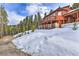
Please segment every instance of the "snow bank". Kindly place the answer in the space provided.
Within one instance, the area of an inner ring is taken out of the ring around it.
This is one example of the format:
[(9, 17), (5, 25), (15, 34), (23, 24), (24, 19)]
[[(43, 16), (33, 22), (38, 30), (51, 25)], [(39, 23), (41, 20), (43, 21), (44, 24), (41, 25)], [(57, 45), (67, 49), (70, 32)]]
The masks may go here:
[(73, 32), (72, 28), (65, 28), (59, 29), (61, 28), (55, 28), (57, 29), (45, 30), (35, 30), (35, 32), (31, 32), (30, 34), (27, 34), (15, 39), (12, 41), (15, 46), (16, 44), (17, 49), (21, 49), (22, 51), (31, 53), (33, 55), (44, 56), (48, 55), (46, 56), (52, 56), (56, 55), (54, 56), (62, 55), (66, 56), (66, 55), (70, 56), (68, 55), (79, 55), (79, 29), (74, 31)]
[(13, 36), (15, 38), (19, 37), (22, 33), (19, 33)]
[(19, 37), (28, 33), (31, 33), (33, 31), (31, 30), (27, 31), (26, 31), (22, 33), (19, 33), (13, 36), (15, 38)]
[[(69, 23), (67, 24), (63, 24), (62, 27), (72, 28), (74, 23)], [(79, 26), (79, 24), (78, 26), (79, 22), (76, 22), (78, 28)]]

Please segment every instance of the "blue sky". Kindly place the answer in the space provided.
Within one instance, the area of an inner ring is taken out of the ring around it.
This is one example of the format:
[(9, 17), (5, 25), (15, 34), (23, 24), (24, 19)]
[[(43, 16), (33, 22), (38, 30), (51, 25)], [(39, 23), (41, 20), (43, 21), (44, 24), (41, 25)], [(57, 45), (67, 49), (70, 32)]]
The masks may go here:
[(71, 4), (69, 3), (6, 3), (2, 5), (5, 7), (5, 8), (8, 14), (9, 24), (17, 24), (22, 20), (24, 20), (22, 19), (26, 17), (25, 16), (37, 14), (35, 13), (40, 12), (42, 17), (44, 16), (42, 15), (46, 12), (47, 14), (50, 10), (51, 9), (55, 10), (57, 8), (60, 6), (61, 7), (66, 6)]

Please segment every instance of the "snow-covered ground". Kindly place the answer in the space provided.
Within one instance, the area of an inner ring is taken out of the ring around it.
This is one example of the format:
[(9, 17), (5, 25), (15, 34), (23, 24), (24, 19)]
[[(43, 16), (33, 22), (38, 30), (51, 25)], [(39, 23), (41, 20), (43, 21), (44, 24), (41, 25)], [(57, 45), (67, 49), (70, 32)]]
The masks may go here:
[(35, 32), (31, 32), (30, 34), (26, 34), (20, 37), (16, 38), (12, 41), (15, 46), (16, 44), (17, 49), (20, 49), (25, 52), (32, 53), (30, 54), (34, 55), (38, 56), (36, 55), (43, 56), (63, 56), (61, 55), (67, 56), (65, 55), (69, 56), (72, 55), (76, 56), (74, 55), (79, 55), (79, 29), (75, 30), (71, 30), (73, 29), (71, 27), (67, 27), (67, 26), (63, 28), (58, 28), (47, 30), (43, 29), (45, 30), (41, 29), (43, 30), (35, 30)]

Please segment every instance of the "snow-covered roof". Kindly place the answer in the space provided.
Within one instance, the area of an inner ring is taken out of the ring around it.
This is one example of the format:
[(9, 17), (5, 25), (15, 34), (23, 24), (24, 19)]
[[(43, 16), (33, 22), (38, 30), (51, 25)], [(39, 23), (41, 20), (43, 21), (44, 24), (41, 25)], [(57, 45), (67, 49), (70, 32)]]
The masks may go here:
[(69, 13), (74, 11), (79, 10), (79, 6), (78, 8), (72, 10), (67, 13)]

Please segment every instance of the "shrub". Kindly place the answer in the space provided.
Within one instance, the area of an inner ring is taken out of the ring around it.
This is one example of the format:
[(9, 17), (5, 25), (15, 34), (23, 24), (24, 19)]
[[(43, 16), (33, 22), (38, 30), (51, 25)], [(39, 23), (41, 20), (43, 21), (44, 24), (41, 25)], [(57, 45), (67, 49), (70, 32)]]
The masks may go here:
[(77, 24), (76, 21), (73, 25), (73, 30), (77, 30)]

